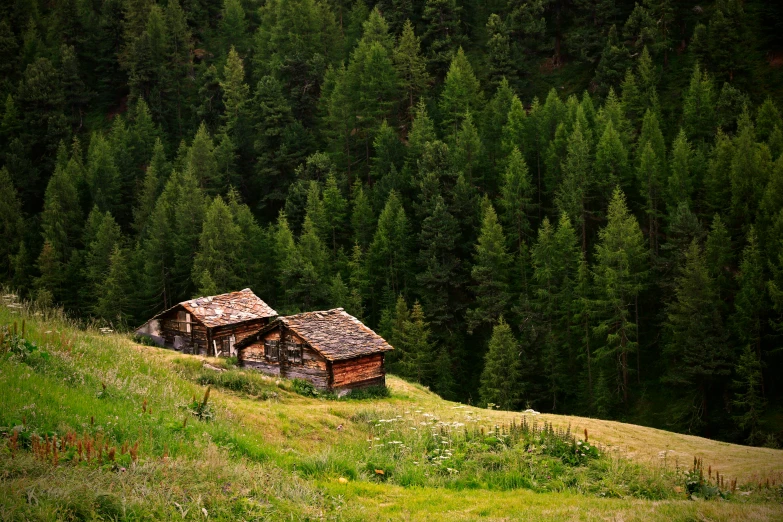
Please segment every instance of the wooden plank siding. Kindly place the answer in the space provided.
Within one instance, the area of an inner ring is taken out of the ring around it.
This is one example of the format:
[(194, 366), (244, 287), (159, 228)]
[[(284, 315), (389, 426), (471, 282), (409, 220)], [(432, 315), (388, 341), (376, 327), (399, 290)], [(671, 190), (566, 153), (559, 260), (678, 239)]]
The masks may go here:
[[(303, 339), (292, 331), (279, 325), (274, 328), (261, 334), (253, 341), (239, 349), (238, 356), (241, 366), (256, 369), (270, 375), (293, 379), (297, 378), (308, 380), (319, 390), (334, 390), (365, 387), (375, 385), (385, 385), (384, 353), (379, 353), (333, 362), (328, 360)], [(291, 340), (302, 346), (302, 360), (289, 360), (286, 347)], [(267, 356), (265, 346), (266, 341), (278, 341), (279, 355), (277, 360)]]
[[(240, 349), (238, 353), (238, 357), (241, 365), (259, 370), (265, 373), (290, 379), (304, 379), (310, 381), (317, 389), (324, 390), (330, 389), (329, 366), (328, 361), (297, 335), (290, 331), (282, 332), (278, 329), (274, 329), (261, 336), (258, 340)], [(290, 341), (296, 342), (301, 348), (302, 353), (301, 360), (289, 360), (285, 346)], [(269, 359), (265, 353), (265, 341), (279, 341), (279, 356), (277, 360)]]
[[(175, 348), (175, 339), (178, 335), (182, 341), (180, 349), (185, 353), (207, 356), (214, 356), (215, 344), (217, 345), (218, 355), (227, 356), (231, 355), (224, 349), (224, 341), (234, 336), (234, 344), (248, 337), (256, 332), (262, 327), (268, 323), (268, 319), (254, 319), (240, 323), (212, 328), (208, 328), (194, 318), (188, 323), (178, 320), (177, 310), (174, 310), (160, 317), (161, 333), (166, 347)], [(190, 326), (190, 332), (188, 332), (188, 326)]]

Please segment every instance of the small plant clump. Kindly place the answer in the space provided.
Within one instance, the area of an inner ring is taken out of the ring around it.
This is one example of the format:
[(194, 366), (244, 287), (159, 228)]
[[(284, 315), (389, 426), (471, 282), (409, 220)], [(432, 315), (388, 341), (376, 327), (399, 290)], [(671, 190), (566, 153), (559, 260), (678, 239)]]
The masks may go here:
[(203, 399), (199, 400), (194, 396), (188, 408), (192, 415), (203, 421), (211, 421), (214, 417), (214, 412), (209, 402), (211, 387), (208, 386), (205, 392)]
[(294, 392), (306, 397), (317, 397), (319, 394), (314, 385), (310, 382), (306, 380), (302, 379), (293, 379), (291, 383), (292, 388)]

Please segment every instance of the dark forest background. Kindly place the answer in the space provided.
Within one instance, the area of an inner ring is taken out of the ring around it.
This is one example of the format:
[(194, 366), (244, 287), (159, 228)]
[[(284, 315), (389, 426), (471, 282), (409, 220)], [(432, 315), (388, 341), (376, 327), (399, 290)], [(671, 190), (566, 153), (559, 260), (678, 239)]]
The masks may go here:
[(15, 0), (0, 5), (0, 280), (43, 306), (59, 305), (76, 316), (127, 329), (183, 299), (249, 287), (282, 314), (340, 306), (366, 322), (396, 346), (390, 370), (429, 386), (445, 398), (501, 407), (614, 418), (728, 440), (777, 446), (783, 442), (783, 147), (783, 8), (763, 1), (494, 0), (358, 0)]

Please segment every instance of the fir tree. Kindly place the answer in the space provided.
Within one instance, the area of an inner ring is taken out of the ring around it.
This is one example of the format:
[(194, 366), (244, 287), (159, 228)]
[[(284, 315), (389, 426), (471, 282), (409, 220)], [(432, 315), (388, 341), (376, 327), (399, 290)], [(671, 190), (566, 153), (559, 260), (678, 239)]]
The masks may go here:
[(408, 318), (403, 324), (400, 346), (402, 357), (399, 363), (402, 376), (409, 378), (427, 386), (432, 386), (435, 381), (435, 357), (436, 349), (430, 338), (429, 326), (425, 319), (421, 304), (417, 301), (413, 305)]
[(737, 363), (735, 371), (737, 376), (733, 382), (736, 391), (732, 404), (739, 413), (733, 416), (737, 426), (748, 434), (746, 441), (750, 444), (759, 444), (761, 436), (759, 426), (766, 407), (766, 401), (763, 394), (762, 364), (752, 346), (746, 345)]
[(587, 227), (588, 205), (594, 185), (589, 145), (581, 126), (578, 121), (568, 140), (567, 155), (562, 167), (565, 176), (555, 199), (556, 204), (560, 212), (567, 214), (572, 223), (576, 224), (581, 230), (583, 253), (587, 248)]
[(416, 278), (420, 286), (419, 291), (431, 321), (434, 326), (441, 331), (454, 326), (454, 300), (461, 282), (458, 270), (460, 263), (456, 250), (459, 231), (457, 222), (448, 209), (443, 197), (436, 195), (432, 212), (423, 220), (419, 240), (420, 245), (418, 257), (420, 270)]
[(242, 232), (239, 227), (234, 221), (231, 211), (222, 198), (218, 196), (212, 202), (206, 211), (202, 229), (199, 239), (199, 246), (193, 261), (192, 274), (193, 281), (198, 281), (204, 273), (208, 273), (213, 282), (218, 294), (236, 291), (246, 283), (242, 276), (245, 272), (240, 253), (237, 247), (243, 243)]
[(376, 225), (376, 221), (372, 207), (361, 183), (357, 181), (354, 187), (351, 218), (351, 223), (353, 231), (353, 240), (359, 247), (365, 249), (369, 247)]
[(683, 102), (683, 128), (687, 136), (693, 141), (704, 143), (713, 136), (715, 129), (715, 97), (712, 82), (706, 71), (702, 72), (698, 64), (694, 68), (689, 87)]
[(105, 276), (98, 285), (95, 305), (93, 311), (95, 315), (108, 321), (117, 328), (121, 328), (127, 326), (131, 318), (132, 275), (128, 269), (129, 265), (128, 253), (118, 243), (113, 246)]
[(731, 318), (731, 324), (733, 333), (740, 346), (750, 346), (755, 352), (758, 360), (762, 362), (762, 340), (764, 328), (764, 312), (767, 308), (766, 297), (766, 282), (762, 257), (755, 228), (751, 226), (746, 239), (746, 244), (742, 252), (737, 279), (738, 289), (734, 302), (734, 312)]
[(484, 369), (481, 376), (481, 386), (479, 391), (482, 403), (493, 404), (497, 407), (504, 410), (515, 410), (520, 407), (521, 399), (520, 389), (521, 385), (521, 371), (520, 348), (509, 325), (500, 317), (498, 323), (494, 326), (485, 360)]
[(515, 147), (507, 160), (507, 165), (501, 188), (501, 199), (499, 203), (502, 211), (503, 220), (508, 228), (509, 236), (513, 241), (515, 249), (519, 250), (531, 233), (530, 221), (534, 208), (533, 200), (534, 190), (531, 177), (526, 164), (519, 149)]
[(625, 196), (620, 189), (616, 189), (610, 204), (607, 216), (608, 224), (599, 231), (599, 242), (596, 249), (594, 272), (596, 289), (598, 293), (596, 305), (599, 310), (596, 325), (594, 329), (596, 336), (602, 338), (602, 345), (594, 352), (597, 358), (606, 361), (617, 361), (617, 371), (619, 375), (618, 388), (622, 393), (622, 401), (627, 407), (629, 398), (629, 368), (628, 355), (638, 350), (637, 327), (634, 310), (635, 300), (642, 289), (646, 268), (646, 255), (642, 233), (636, 220), (627, 208)]
[(405, 95), (403, 104), (405, 117), (412, 122), (414, 117), (416, 104), (421, 96), (426, 90), (432, 80), (426, 69), (426, 59), (421, 55), (420, 46), (420, 40), (414, 33), (413, 24), (407, 19), (394, 51), (393, 58), (398, 77)]
[(668, 368), (665, 381), (683, 392), (683, 409), (680, 414), (691, 432), (700, 432), (702, 427), (708, 424), (711, 417), (711, 397), (722, 379), (730, 373), (731, 355), (721, 316), (719, 300), (714, 281), (710, 276), (706, 260), (699, 244), (695, 239), (685, 254), (684, 263), (676, 280), (675, 299), (668, 305), (666, 325), (669, 340), (664, 347)]
[(484, 206), (481, 228), (474, 254), (474, 264), (471, 271), (471, 275), (474, 282), (475, 306), (468, 311), (466, 318), (469, 333), (486, 324), (494, 324), (506, 311), (509, 299), (508, 281), (511, 258), (507, 251), (506, 240), (494, 209), (488, 201)]
[(461, 28), (461, 9), (455, 0), (426, 0), (423, 9), (422, 18), (427, 29), (422, 37), (430, 64), (430, 68), (438, 79), (442, 79), (445, 75), (449, 64), (464, 40)]
[(443, 91), (440, 98), (439, 105), (442, 116), (442, 127), (447, 135), (456, 136), (462, 122), (469, 113), (476, 113), (480, 112), (483, 96), (480, 85), (466, 56), (461, 47), (452, 60), (444, 82)]
[(24, 223), (19, 199), (7, 168), (3, 166), (0, 170), (0, 279), (9, 282), (13, 265), (13, 257), (17, 252), (24, 228)]

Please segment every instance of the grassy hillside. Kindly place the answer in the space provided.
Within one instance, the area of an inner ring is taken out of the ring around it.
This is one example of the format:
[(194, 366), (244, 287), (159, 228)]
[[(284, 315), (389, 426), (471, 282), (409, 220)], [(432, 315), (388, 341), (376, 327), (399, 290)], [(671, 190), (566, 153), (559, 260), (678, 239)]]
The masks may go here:
[[(688, 520), (781, 519), (783, 451), (745, 447), (630, 425), (582, 418), (489, 411), (444, 401), (422, 388), (390, 376), (391, 398), (339, 399), (303, 396), (303, 387), (235, 369), (221, 372), (203, 367), (201, 359), (134, 343), (122, 335), (79, 330), (51, 313), (0, 306), (0, 325), (5, 325), (0, 362), (0, 519), (105, 519), (268, 520), (292, 519), (387, 520), (557, 519)], [(694, 456), (702, 459), (705, 484), (694, 491), (697, 498), (716, 496), (708, 501), (687, 500), (688, 479)], [(716, 470), (724, 477), (724, 487), (714, 487)], [(213, 365), (227, 367), (226, 361), (212, 361)]]

